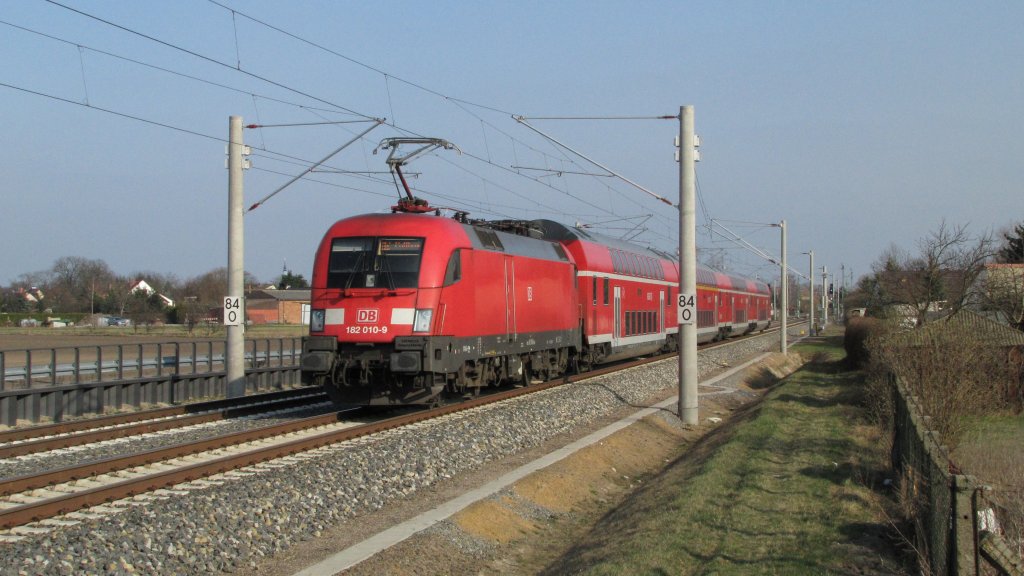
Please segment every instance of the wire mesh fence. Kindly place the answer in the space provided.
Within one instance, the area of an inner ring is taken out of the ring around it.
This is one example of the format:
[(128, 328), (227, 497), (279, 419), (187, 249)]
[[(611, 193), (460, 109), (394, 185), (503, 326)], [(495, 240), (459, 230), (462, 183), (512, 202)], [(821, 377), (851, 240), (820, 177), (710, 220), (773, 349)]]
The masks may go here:
[(988, 485), (956, 468), (948, 449), (930, 425), (931, 418), (923, 413), (919, 402), (901, 382), (895, 380), (893, 404), (895, 408), (892, 465), (899, 475), (900, 500), (906, 517), (914, 526), (913, 544), (923, 574), (938, 576), (988, 575), (993, 574), (1024, 576), (1024, 541), (1022, 535), (1024, 520), (1024, 491), (1021, 487)]

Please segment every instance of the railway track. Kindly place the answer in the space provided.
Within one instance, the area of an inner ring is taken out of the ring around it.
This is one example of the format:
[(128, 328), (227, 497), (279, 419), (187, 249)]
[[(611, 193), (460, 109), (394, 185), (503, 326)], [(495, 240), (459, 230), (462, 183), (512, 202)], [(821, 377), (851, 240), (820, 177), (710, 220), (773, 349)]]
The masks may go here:
[(32, 531), (26, 525), (132, 497), (170, 488), (239, 469), (398, 428), (426, 420), (507, 400), (520, 396), (673, 357), (673, 353), (625, 363), (526, 387), (494, 393), (458, 403), (368, 422), (363, 421), (369, 414), (365, 412), (342, 411), (310, 417), (265, 427), (118, 457), (113, 457), (50, 471), (0, 480), (0, 539), (18, 536), (18, 526)]
[(356, 421), (367, 414), (344, 411), (321, 415), (238, 433), (88, 463), (0, 481), (0, 529), (7, 530), (7, 536), (18, 534), (12, 528), (143, 494), (322, 447), (394, 429), (430, 419), (510, 399), (550, 388), (673, 357), (669, 354), (639, 360), (553, 381), (487, 395), (462, 402), (365, 423)]

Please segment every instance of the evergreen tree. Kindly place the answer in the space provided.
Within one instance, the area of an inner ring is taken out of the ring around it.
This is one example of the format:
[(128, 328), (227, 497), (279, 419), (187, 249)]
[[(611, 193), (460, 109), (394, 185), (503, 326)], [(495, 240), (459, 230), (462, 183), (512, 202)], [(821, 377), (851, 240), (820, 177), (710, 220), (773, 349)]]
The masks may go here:
[(309, 288), (309, 284), (303, 276), (302, 274), (295, 275), (290, 271), (286, 271), (281, 277), (277, 285), (278, 289), (302, 289)]
[(1002, 233), (1005, 240), (1004, 245), (1000, 248), (997, 256), (998, 260), (1003, 263), (1024, 263), (1024, 222), (1015, 226), (1013, 231)]

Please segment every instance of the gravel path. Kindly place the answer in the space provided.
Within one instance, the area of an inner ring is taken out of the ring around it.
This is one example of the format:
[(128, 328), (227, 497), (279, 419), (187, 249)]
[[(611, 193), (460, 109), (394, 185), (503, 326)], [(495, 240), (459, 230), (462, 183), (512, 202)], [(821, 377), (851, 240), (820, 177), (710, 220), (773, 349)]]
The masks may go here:
[[(231, 473), (193, 484), (195, 489), (179, 490), (157, 505), (150, 503), (128, 506), (118, 513), (0, 545), (0, 574), (208, 574), (220, 571), (251, 570), (261, 558), (277, 553), (296, 542), (318, 537), (325, 528), (345, 519), (375, 510), (420, 489), (478, 468), (484, 463), (535, 447), (558, 435), (598, 419), (628, 404), (637, 404), (677, 383), (675, 359), (580, 383), (564, 386), (509, 402), (457, 414), (368, 438), (324, 448), (279, 462), (251, 467), (241, 474)], [(699, 354), (702, 376), (728, 364), (729, 359), (747, 357), (756, 352), (777, 349), (777, 337), (766, 336)]]

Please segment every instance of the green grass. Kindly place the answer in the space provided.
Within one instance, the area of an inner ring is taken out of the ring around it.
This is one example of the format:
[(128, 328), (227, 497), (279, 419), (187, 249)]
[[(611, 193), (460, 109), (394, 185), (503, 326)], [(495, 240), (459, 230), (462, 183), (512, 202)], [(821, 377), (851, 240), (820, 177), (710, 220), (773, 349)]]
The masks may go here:
[(879, 432), (864, 423), (859, 405), (861, 382), (859, 374), (841, 371), (842, 349), (831, 343), (800, 351), (818, 359), (783, 381), (762, 402), (733, 416), (739, 421), (715, 431), (614, 512), (605, 517), (589, 538), (549, 569), (552, 574), (564, 569), (590, 574), (830, 574), (899, 572), (899, 566), (886, 538), (887, 524), (881, 511), (886, 501), (871, 488), (881, 481), (887, 455), (879, 439)]

